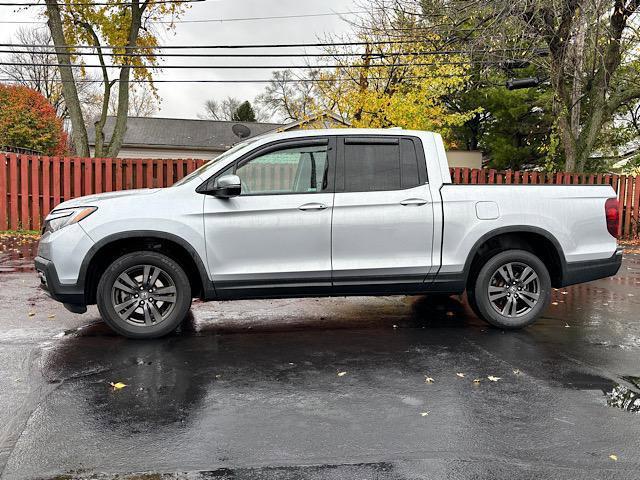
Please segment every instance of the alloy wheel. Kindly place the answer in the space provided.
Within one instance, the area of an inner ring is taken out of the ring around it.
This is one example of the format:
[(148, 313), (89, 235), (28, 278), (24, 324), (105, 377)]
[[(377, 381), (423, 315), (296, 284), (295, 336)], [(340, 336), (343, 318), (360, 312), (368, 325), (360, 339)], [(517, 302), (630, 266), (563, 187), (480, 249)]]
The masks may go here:
[(524, 316), (531, 311), (540, 300), (541, 287), (538, 275), (532, 267), (521, 262), (508, 262), (498, 268), (491, 277), (487, 292), (491, 306), (503, 316), (512, 318)]
[(163, 269), (153, 265), (136, 265), (124, 271), (118, 276), (111, 289), (111, 300), (113, 308), (121, 319), (133, 325), (140, 326), (154, 326), (164, 321), (171, 313), (175, 307), (177, 291), (175, 283), (169, 274)]

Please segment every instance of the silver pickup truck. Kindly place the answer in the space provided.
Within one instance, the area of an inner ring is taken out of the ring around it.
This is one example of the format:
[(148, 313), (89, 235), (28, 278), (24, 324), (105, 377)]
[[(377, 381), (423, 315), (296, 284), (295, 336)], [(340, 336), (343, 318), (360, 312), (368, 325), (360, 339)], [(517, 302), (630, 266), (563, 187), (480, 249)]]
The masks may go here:
[(87, 305), (96, 303), (104, 320), (117, 332), (133, 338), (159, 337), (173, 331), (186, 316), (193, 297), (209, 300), (317, 296), (422, 294), (429, 292), (459, 294), (465, 291), (476, 314), (496, 327), (511, 329), (530, 325), (548, 306), (551, 289), (616, 274), (623, 256), (617, 246), (618, 202), (611, 186), (497, 185), (453, 185), (441, 136), (423, 131), (339, 129), (269, 134), (244, 141), (169, 188), (122, 191), (78, 198), (60, 204), (47, 216), (35, 264), (44, 288), (73, 312), (84, 313)]

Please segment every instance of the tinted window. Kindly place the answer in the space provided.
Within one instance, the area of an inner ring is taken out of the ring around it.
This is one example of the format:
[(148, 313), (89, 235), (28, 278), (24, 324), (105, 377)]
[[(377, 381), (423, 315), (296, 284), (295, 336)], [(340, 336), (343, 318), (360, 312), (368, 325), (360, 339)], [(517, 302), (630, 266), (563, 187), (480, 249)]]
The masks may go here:
[(236, 171), (242, 182), (242, 194), (312, 193), (327, 190), (327, 175), (328, 171), (327, 152), (327, 145), (308, 145), (310, 146), (286, 148), (261, 155), (239, 166)]
[[(345, 191), (372, 191), (395, 190), (415, 187), (420, 184), (419, 178), (417, 157), (413, 141), (406, 139), (397, 140), (393, 143), (368, 143), (364, 140), (346, 140), (344, 145), (345, 169)], [(394, 140), (389, 138), (388, 142), (393, 142)]]

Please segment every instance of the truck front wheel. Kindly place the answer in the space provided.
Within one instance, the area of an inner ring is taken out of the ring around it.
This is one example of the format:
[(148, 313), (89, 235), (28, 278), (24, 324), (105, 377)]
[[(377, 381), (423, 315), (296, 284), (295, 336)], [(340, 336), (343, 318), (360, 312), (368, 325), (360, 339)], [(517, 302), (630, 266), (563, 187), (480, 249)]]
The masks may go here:
[(551, 283), (549, 273), (546, 267), (539, 258), (530, 252), (523, 250), (508, 250), (499, 253), (489, 258), (479, 271), (475, 281), (472, 297), (480, 317), (495, 327), (506, 329), (518, 329), (531, 324), (541, 315), (548, 305), (551, 297)]
[(161, 253), (148, 251), (139, 251), (126, 254), (117, 259), (106, 269), (99, 282), (97, 293), (97, 305), (103, 319), (113, 330), (129, 338), (156, 338), (167, 334), (176, 329), (185, 318), (191, 305), (191, 287), (185, 271), (175, 260)]

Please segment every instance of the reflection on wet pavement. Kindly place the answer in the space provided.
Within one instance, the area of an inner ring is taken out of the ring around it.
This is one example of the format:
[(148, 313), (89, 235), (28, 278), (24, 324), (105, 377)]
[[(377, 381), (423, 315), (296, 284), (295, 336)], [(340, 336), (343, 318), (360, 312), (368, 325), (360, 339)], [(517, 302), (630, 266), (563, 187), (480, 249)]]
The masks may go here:
[[(637, 421), (640, 357), (640, 255), (626, 255), (621, 273), (613, 278), (553, 291), (553, 303), (537, 324), (522, 331), (504, 332), (487, 326), (472, 314), (464, 297), (446, 296), (300, 299), (194, 303), (189, 318), (178, 332), (162, 340), (132, 341), (113, 334), (90, 309), (80, 329), (73, 323), (57, 337), (41, 344), (30, 368), (29, 389), (12, 403), (15, 431), (4, 437), (0, 426), (0, 468), (5, 453), (3, 480), (34, 478), (139, 479), (391, 479), (456, 478), (637, 479), (640, 466), (640, 425)], [(10, 312), (0, 311), (0, 319), (19, 313), (20, 281), (14, 281)], [(37, 296), (37, 314), (49, 311), (49, 303)], [(0, 380), (0, 400), (9, 390)], [(126, 387), (114, 390), (113, 382), (122, 382)]]
[(611, 391), (606, 394), (607, 398), (607, 404), (610, 406), (619, 408), (626, 411), (636, 413), (640, 412), (640, 377), (623, 377), (623, 379), (627, 381), (627, 386), (618, 384)]
[(38, 236), (29, 234), (7, 233), (0, 233), (0, 274), (5, 273), (34, 271), (33, 260), (36, 256), (37, 250)]

